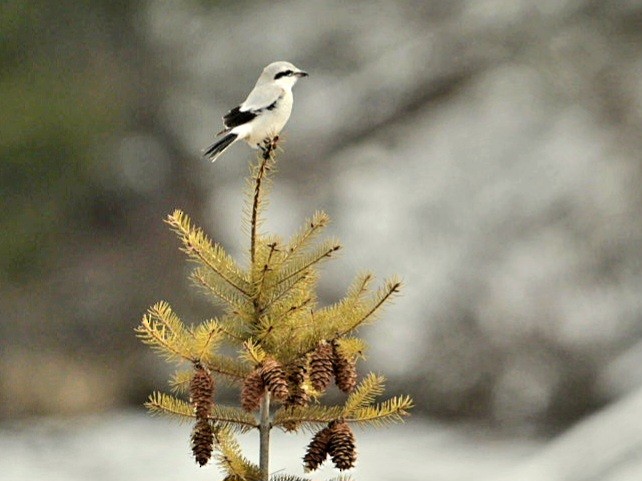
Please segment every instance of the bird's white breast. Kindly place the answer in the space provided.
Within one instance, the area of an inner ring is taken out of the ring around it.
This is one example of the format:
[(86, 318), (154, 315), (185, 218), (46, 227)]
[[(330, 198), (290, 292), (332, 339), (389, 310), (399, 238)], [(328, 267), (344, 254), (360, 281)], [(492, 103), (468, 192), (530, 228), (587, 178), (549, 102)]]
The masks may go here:
[(291, 90), (285, 90), (283, 96), (278, 100), (274, 109), (270, 110), (263, 110), (260, 115), (255, 118), (251, 123), (251, 127), (247, 135), (244, 140), (254, 147), (258, 144), (260, 144), (267, 138), (272, 138), (280, 133), (290, 117), (293, 101), (293, 96)]

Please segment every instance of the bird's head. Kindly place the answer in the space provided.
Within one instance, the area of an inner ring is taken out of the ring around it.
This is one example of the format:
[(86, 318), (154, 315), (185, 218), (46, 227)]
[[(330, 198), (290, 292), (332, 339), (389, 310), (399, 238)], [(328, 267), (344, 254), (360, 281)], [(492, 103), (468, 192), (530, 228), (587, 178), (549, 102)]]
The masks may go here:
[(308, 76), (308, 73), (299, 69), (289, 62), (283, 61), (279, 61), (270, 64), (266, 67), (264, 69), (259, 80), (262, 83), (273, 83), (285, 89), (291, 89), (299, 78)]

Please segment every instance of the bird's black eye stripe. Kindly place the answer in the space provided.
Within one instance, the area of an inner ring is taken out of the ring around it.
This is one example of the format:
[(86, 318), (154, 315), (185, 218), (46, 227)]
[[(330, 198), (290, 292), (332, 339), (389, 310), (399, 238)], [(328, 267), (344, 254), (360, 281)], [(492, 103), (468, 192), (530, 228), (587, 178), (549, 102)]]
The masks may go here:
[(274, 79), (276, 80), (280, 78), (285, 76), (289, 76), (293, 75), (293, 71), (291, 70), (285, 70), (287, 71), (280, 72), (275, 75)]

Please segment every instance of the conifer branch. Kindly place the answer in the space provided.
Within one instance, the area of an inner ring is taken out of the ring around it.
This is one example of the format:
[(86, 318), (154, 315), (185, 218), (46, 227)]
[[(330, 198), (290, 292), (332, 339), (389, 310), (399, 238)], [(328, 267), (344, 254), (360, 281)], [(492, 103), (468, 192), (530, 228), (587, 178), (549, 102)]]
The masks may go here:
[(344, 298), (334, 304), (323, 308), (317, 311), (317, 314), (325, 320), (340, 319), (344, 319), (350, 315), (362, 310), (363, 298), (368, 292), (369, 287), (374, 277), (369, 273), (365, 273), (357, 276), (350, 285)]
[(335, 304), (322, 308), (315, 313), (319, 320), (319, 323), (324, 326), (324, 337), (333, 337), (337, 331), (341, 331), (341, 325), (345, 329), (345, 324), (360, 316), (360, 312), (364, 310), (364, 303), (363, 298), (367, 292), (374, 277), (369, 273), (365, 273), (357, 276), (348, 289), (346, 296)]
[(194, 340), (192, 347), (196, 359), (201, 362), (207, 361), (215, 349), (219, 346), (222, 341), (222, 330), (218, 320), (214, 319), (211, 319), (191, 329), (191, 333)]
[(273, 426), (281, 427), (290, 423), (295, 423), (300, 424), (302, 429), (309, 431), (313, 431), (328, 424), (327, 423), (340, 418), (343, 414), (343, 406), (330, 406), (316, 405), (314, 406), (287, 408), (282, 408), (276, 412), (273, 421)]
[[(158, 392), (154, 392), (149, 397), (145, 405), (152, 415), (162, 414), (166, 414), (171, 416), (182, 422), (190, 421), (196, 417), (194, 407), (188, 402), (167, 394)], [(208, 415), (208, 419), (212, 422), (216, 422), (220, 427), (224, 427), (232, 432), (236, 432), (243, 433), (258, 427), (254, 416), (238, 408), (228, 406), (214, 405), (211, 411)]]
[(339, 339), (346, 350), (346, 355), (364, 357), (366, 343), (356, 338), (348, 339), (344, 336), (350, 331), (352, 326), (363, 324), (372, 313), (365, 314), (373, 309), (364, 305), (363, 298), (375, 276), (369, 273), (364, 273), (357, 276), (348, 289), (346, 296), (335, 304), (311, 312), (311, 318), (304, 324), (298, 323), (297, 328), (301, 330), (301, 335), (298, 340), (298, 352), (294, 352), (294, 357), (302, 357), (314, 350), (320, 339), (334, 340)]
[(193, 369), (188, 370), (179, 370), (174, 373), (171, 377), (169, 383), (172, 392), (176, 394), (184, 394), (188, 392), (190, 383), (193, 376)]
[(374, 305), (354, 323), (339, 332), (336, 337), (337, 338), (341, 337), (356, 329), (365, 322), (369, 320), (394, 294), (398, 293), (401, 283), (399, 280), (393, 278), (387, 282), (383, 289), (380, 290), (375, 299)]
[(212, 372), (220, 374), (227, 377), (231, 381), (235, 383), (241, 383), (250, 371), (243, 363), (236, 359), (222, 355), (210, 355), (204, 362), (205, 366)]
[[(253, 332), (257, 342), (262, 344), (268, 342), (270, 349), (277, 349), (285, 354), (291, 349), (285, 349), (286, 344), (291, 343), (298, 335), (300, 330), (310, 329), (312, 322), (306, 322), (310, 312), (316, 304), (316, 298), (303, 297), (311, 292), (303, 288), (300, 292), (289, 291), (277, 304), (271, 304), (259, 318)], [(283, 351), (275, 346), (284, 347)]]
[(272, 308), (275, 304), (283, 302), (287, 297), (290, 294), (294, 293), (295, 298), (300, 290), (301, 292), (309, 290), (309, 286), (305, 285), (308, 283), (312, 283), (316, 282), (316, 275), (312, 272), (307, 272), (302, 276), (282, 283), (275, 288), (270, 290), (269, 296), (261, 310), (261, 314)]
[(357, 302), (368, 290), (370, 285), (374, 278), (374, 276), (370, 273), (364, 273), (357, 276), (351, 285), (348, 289), (347, 295), (345, 299), (353, 304)]
[(255, 326), (254, 333), (256, 340), (258, 344), (263, 344), (268, 337), (272, 334), (275, 327), (273, 320), (268, 316), (260, 316)]
[[(292, 305), (278, 315), (278, 316), (273, 322), (274, 325), (282, 325), (287, 318), (291, 316), (312, 304), (313, 300), (310, 296), (309, 298), (304, 298), (301, 302)], [(305, 326), (299, 326), (302, 327), (307, 327)]]
[(152, 415), (167, 414), (183, 422), (191, 420), (196, 417), (193, 406), (187, 402), (167, 394), (158, 392), (153, 392), (149, 397), (147, 402), (143, 405), (149, 410)]
[(232, 433), (228, 428), (220, 428), (213, 431), (217, 451), (216, 458), (219, 465), (228, 475), (230, 479), (242, 481), (254, 481), (259, 479), (259, 470), (257, 466), (252, 463), (243, 456), (239, 445)]
[(188, 216), (178, 209), (167, 217), (166, 221), (177, 234), (181, 240), (183, 244), (182, 250), (192, 259), (201, 263), (209, 268), (228, 284), (246, 296), (251, 296), (252, 292), (250, 286), (243, 276), (242, 271), (236, 264), (234, 260), (225, 252), (223, 248), (209, 239), (200, 228), (193, 227)]
[(371, 405), (377, 397), (383, 394), (384, 390), (385, 377), (370, 373), (367, 377), (363, 379), (355, 389), (348, 397), (343, 407), (344, 411), (344, 415), (348, 416), (354, 413), (356, 409), (364, 408)]
[(197, 267), (190, 275), (193, 282), (220, 301), (220, 304), (225, 305), (234, 309), (238, 312), (249, 316), (250, 308), (251, 304), (245, 296), (239, 294), (237, 290), (230, 289), (227, 284), (221, 284), (218, 280), (218, 276), (208, 269), (201, 267)]
[(229, 326), (221, 325), (220, 328), (222, 333), (229, 338), (233, 340), (241, 343), (245, 341), (247, 337), (243, 335), (238, 332), (235, 332), (228, 327)]
[(363, 339), (355, 337), (342, 337), (337, 340), (339, 349), (345, 357), (350, 358), (360, 358), (365, 359), (365, 353), (367, 349), (367, 344)]
[(381, 426), (392, 423), (403, 422), (403, 418), (409, 414), (409, 410), (414, 406), (410, 396), (401, 396), (392, 398), (379, 404), (352, 409), (348, 414), (344, 406), (315, 406), (311, 407), (282, 409), (277, 412), (272, 425), (281, 427), (290, 423), (298, 423), (304, 430), (313, 431), (322, 427), (331, 421), (339, 420), (360, 425)]
[(180, 319), (172, 310), (168, 303), (161, 301), (156, 304), (149, 309), (147, 314), (144, 315), (140, 325), (135, 330), (138, 336), (144, 343), (149, 345), (155, 350), (162, 354), (169, 361), (178, 361), (185, 360), (193, 362), (195, 359), (190, 341), (194, 338)]
[(284, 267), (282, 274), (284, 275), (278, 277), (268, 288), (268, 289), (276, 287), (285, 282), (297, 276), (306, 271), (319, 262), (323, 260), (331, 257), (334, 252), (338, 251), (342, 247), (335, 241), (329, 240), (316, 249), (310, 254), (305, 256), (291, 268)]
[[(356, 312), (360, 310), (357, 306), (358, 299), (353, 296), (348, 297), (336, 305), (321, 310), (322, 316), (312, 324), (318, 328), (307, 332), (298, 341), (298, 350), (294, 350), (288, 357), (289, 360), (301, 358), (307, 355), (315, 349), (320, 338), (329, 341), (341, 339), (367, 321), (371, 321), (377, 312), (394, 294), (398, 293), (401, 282), (395, 278), (391, 278), (374, 298), (373, 303), (365, 312), (357, 316), (355, 321), (349, 322)], [(372, 277), (366, 274), (358, 285), (363, 287), (354, 290), (353, 294), (359, 296), (364, 292), (364, 288)], [(349, 326), (343, 327), (347, 319)], [(352, 309), (348, 309), (352, 303)]]
[(209, 417), (210, 420), (223, 425), (228, 429), (238, 432), (243, 433), (258, 427), (255, 417), (239, 408), (235, 407), (218, 405), (218, 404), (213, 407)]
[(244, 342), (243, 346), (244, 350), (240, 354), (242, 358), (252, 365), (258, 365), (263, 362), (266, 357), (266, 352), (262, 348), (259, 343), (250, 338)]
[(329, 217), (324, 211), (316, 211), (311, 219), (306, 219), (304, 226), (290, 241), (287, 248), (287, 256), (291, 256), (295, 255), (306, 247), (311, 241), (315, 239), (318, 235), (329, 223)]
[(369, 425), (377, 427), (392, 423), (403, 422), (403, 418), (409, 415), (409, 411), (413, 406), (413, 402), (409, 396), (399, 396), (387, 400), (382, 403), (372, 406), (363, 407), (353, 410), (351, 415), (343, 418), (346, 422), (364, 425)]

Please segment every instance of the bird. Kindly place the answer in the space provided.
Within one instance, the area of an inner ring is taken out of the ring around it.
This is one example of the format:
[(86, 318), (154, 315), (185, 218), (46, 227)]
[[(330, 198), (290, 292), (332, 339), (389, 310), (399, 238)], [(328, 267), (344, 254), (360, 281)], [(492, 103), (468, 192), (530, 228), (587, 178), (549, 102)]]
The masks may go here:
[(265, 66), (254, 87), (243, 103), (227, 112), (223, 117), (224, 129), (215, 135), (222, 137), (205, 149), (203, 155), (213, 162), (226, 150), (233, 144), (239, 140), (243, 140), (254, 148), (261, 148), (264, 142), (269, 141), (277, 137), (289, 119), (292, 110), (293, 100), (292, 88), (300, 78), (307, 77), (308, 73), (296, 67), (292, 63), (284, 61), (278, 61)]

